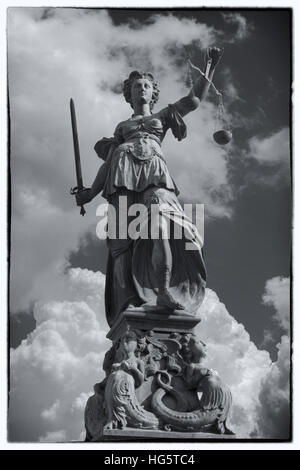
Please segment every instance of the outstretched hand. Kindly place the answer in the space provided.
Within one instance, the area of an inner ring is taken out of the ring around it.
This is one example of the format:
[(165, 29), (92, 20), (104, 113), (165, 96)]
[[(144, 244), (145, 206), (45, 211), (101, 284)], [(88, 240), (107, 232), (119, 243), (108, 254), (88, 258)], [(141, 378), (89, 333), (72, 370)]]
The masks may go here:
[(82, 206), (86, 204), (91, 201), (90, 188), (85, 188), (84, 190), (79, 192), (75, 194), (77, 206)]
[(207, 50), (207, 60), (211, 59), (212, 61), (212, 67), (215, 67), (218, 63), (223, 55), (224, 49), (218, 48), (220, 47), (209, 47)]
[[(216, 66), (220, 60), (223, 54), (224, 50), (225, 49), (221, 48), (215, 46), (213, 47), (209, 47), (206, 51), (205, 61), (206, 63), (206, 67), (209, 60), (211, 60), (210, 68), (210, 72), (211, 76)], [(188, 63), (189, 69), (191, 75), (192, 83), (196, 85), (197, 79), (198, 81), (201, 76), (203, 76), (208, 72), (204, 70), (203, 72), (188, 59)], [(211, 78), (209, 75), (208, 73), (208, 77)]]

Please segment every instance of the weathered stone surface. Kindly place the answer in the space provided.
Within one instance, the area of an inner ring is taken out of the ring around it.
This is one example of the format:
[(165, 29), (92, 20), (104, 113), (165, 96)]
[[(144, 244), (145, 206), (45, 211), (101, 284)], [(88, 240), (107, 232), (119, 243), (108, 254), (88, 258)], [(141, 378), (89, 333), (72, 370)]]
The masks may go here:
[(236, 439), (235, 435), (222, 434), (220, 435), (212, 433), (202, 432), (192, 432), (188, 433), (184, 432), (172, 432), (157, 430), (148, 430), (130, 429), (126, 428), (122, 430), (117, 429), (113, 430), (104, 430), (103, 435), (103, 441), (136, 441), (173, 440), (184, 441), (193, 440), (197, 441), (206, 440), (229, 440)]
[(99, 387), (99, 384), (96, 384), (94, 388), (95, 392), (93, 396), (89, 397), (85, 409), (86, 436), (86, 441), (95, 441), (93, 442), (101, 441), (103, 437), (103, 428), (106, 420), (106, 416), (104, 410), (104, 388), (102, 391)]
[(132, 309), (124, 312), (107, 335), (113, 342), (112, 346), (105, 356), (103, 367), (107, 377), (95, 387), (95, 395), (88, 400), (85, 416), (87, 434), (86, 441), (98, 441), (129, 436), (138, 437), (143, 431), (149, 438), (154, 431), (155, 438), (165, 439), (186, 437), (192, 439), (214, 436), (233, 435), (225, 424), (231, 407), (231, 392), (215, 372), (202, 366), (202, 360), (205, 355), (205, 345), (194, 335), (193, 330), (200, 319), (181, 314), (159, 315), (157, 311), (144, 311), (140, 309)]
[(127, 330), (133, 330), (150, 331), (164, 333), (191, 333), (194, 327), (200, 322), (200, 318), (181, 311), (176, 311), (169, 313), (164, 312), (157, 308), (153, 307), (149, 308), (144, 307), (140, 308), (134, 308), (125, 310), (119, 317), (107, 335), (107, 337), (113, 341), (115, 341), (123, 335)]

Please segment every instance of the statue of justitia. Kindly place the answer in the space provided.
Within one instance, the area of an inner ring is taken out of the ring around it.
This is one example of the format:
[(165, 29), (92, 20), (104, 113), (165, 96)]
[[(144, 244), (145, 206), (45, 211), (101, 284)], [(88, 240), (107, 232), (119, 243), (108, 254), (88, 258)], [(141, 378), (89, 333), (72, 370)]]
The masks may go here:
[[(202, 240), (196, 228), (185, 214), (178, 200), (179, 191), (169, 172), (162, 148), (162, 143), (169, 128), (179, 141), (185, 138), (187, 134), (183, 117), (196, 109), (207, 94), (217, 64), (222, 54), (220, 48), (213, 47), (208, 50), (206, 72), (197, 76), (188, 95), (156, 112), (152, 111), (159, 98), (159, 86), (152, 73), (133, 71), (124, 82), (123, 91), (125, 99), (133, 109), (133, 114), (126, 120), (118, 124), (112, 138), (105, 138), (96, 143), (95, 149), (99, 157), (105, 162), (100, 168), (91, 188), (80, 191), (76, 194), (77, 205), (81, 206), (89, 202), (102, 191), (102, 195), (115, 209), (118, 218), (122, 197), (127, 196), (127, 206), (137, 203), (144, 204), (148, 210), (147, 215), (150, 226), (157, 226), (159, 235), (157, 238), (142, 238), (132, 239), (127, 232), (127, 237), (107, 238), (109, 253), (106, 277), (105, 301), (107, 321), (111, 327), (122, 311), (131, 306), (140, 306), (144, 304), (157, 305), (162, 312), (180, 310), (194, 315), (203, 300), (206, 281), (206, 272), (202, 254)], [(185, 236), (177, 240), (172, 234), (177, 223)], [(194, 250), (185, 250), (186, 242), (194, 244)], [(160, 209), (155, 212), (150, 210), (154, 203)], [(133, 218), (128, 216), (127, 227)]]

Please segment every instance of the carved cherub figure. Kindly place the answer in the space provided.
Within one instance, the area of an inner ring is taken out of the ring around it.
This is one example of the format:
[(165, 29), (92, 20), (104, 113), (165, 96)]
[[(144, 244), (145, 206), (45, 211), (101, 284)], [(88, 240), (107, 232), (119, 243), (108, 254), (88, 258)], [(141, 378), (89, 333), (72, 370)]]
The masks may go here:
[(132, 331), (128, 331), (121, 340), (119, 348), (116, 355), (116, 359), (121, 361), (119, 362), (115, 362), (112, 366), (112, 372), (119, 370), (129, 373), (134, 379), (136, 388), (140, 386), (145, 379), (145, 371), (144, 362), (135, 355), (135, 351), (137, 350), (138, 340), (136, 333)]
[(107, 379), (105, 390), (105, 404), (108, 420), (104, 429), (123, 428), (127, 427), (156, 429), (158, 426), (158, 420), (152, 413), (147, 411), (140, 404), (136, 396), (135, 389), (141, 385), (145, 378), (144, 362), (135, 355), (138, 344), (138, 339), (137, 334), (133, 331), (129, 331), (122, 338), (116, 353), (116, 362), (113, 363), (111, 371)]
[(207, 368), (202, 365), (202, 361), (206, 356), (205, 344), (194, 336), (191, 336), (188, 344), (184, 344), (182, 350), (182, 355), (184, 359), (185, 363), (184, 376), (186, 381), (187, 387), (191, 390), (198, 389), (201, 381), (204, 377), (212, 375), (211, 370)]
[(213, 410), (219, 408), (222, 412), (222, 417), (213, 425), (212, 430), (218, 433), (234, 434), (226, 426), (226, 420), (232, 404), (232, 397), (230, 389), (221, 379), (217, 372), (202, 365), (203, 360), (206, 356), (206, 345), (199, 339), (195, 335), (191, 335), (188, 343), (184, 343), (182, 350), (182, 356), (185, 362), (184, 376), (186, 383), (188, 389), (203, 393), (200, 400), (200, 408), (203, 410)]

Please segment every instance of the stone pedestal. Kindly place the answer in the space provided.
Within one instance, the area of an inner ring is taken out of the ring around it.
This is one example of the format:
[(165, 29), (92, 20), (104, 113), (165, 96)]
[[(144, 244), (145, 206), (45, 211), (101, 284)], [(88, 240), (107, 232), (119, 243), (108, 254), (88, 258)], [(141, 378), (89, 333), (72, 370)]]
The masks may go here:
[(87, 433), (86, 441), (169, 440), (196, 440), (216, 438), (232, 438), (232, 433), (226, 428), (226, 420), (231, 404), (231, 393), (227, 386), (221, 382), (220, 378), (201, 365), (201, 361), (204, 356), (204, 344), (194, 334), (194, 330), (200, 319), (183, 312), (177, 311), (169, 313), (161, 311), (155, 307), (145, 308), (128, 309), (122, 313), (107, 335), (112, 342), (112, 346), (105, 356), (103, 367), (107, 377), (100, 383), (95, 385), (95, 393), (87, 402), (85, 413), (85, 421)]
[(147, 310), (144, 308), (126, 309), (120, 316), (107, 335), (108, 338), (115, 342), (127, 331), (134, 330), (139, 330), (143, 332), (150, 331), (164, 335), (166, 337), (172, 333), (179, 333), (183, 334), (188, 333), (192, 333), (196, 325), (200, 322), (200, 318), (187, 314), (182, 314), (179, 310), (171, 313), (162, 313), (153, 307), (152, 309)]
[(235, 439), (235, 435), (210, 433), (206, 432), (181, 432), (171, 431), (171, 432), (159, 430), (154, 430), (126, 429), (120, 430), (117, 429), (113, 430), (103, 430), (103, 441), (110, 442), (130, 441), (133, 442), (141, 441), (148, 442), (164, 441), (193, 442), (197, 442), (205, 440), (212, 440), (216, 441), (223, 440), (230, 440)]

